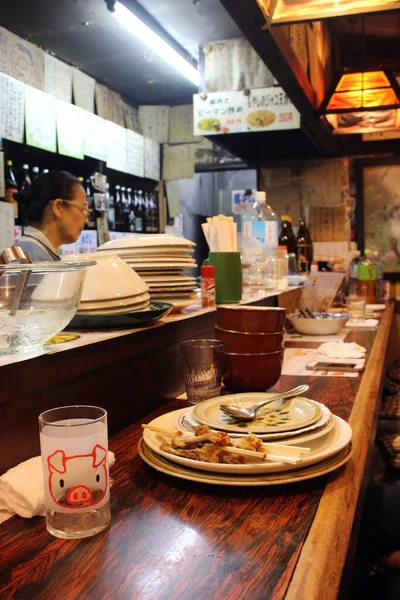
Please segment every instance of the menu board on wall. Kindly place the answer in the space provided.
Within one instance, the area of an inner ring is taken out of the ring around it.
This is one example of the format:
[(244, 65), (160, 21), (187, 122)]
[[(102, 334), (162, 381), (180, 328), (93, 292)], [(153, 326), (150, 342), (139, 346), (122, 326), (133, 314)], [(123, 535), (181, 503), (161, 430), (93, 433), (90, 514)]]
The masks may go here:
[[(349, 174), (348, 163), (345, 159), (331, 159), (304, 166), (301, 180), (302, 184), (302, 194), (304, 203), (311, 205), (332, 205), (339, 205), (343, 202), (342, 194), (342, 190), (345, 191), (345, 188), (349, 188)], [(347, 189), (347, 195), (351, 195), (349, 189)]]
[(138, 133), (142, 133), (139, 121), (139, 116), (138, 109), (135, 108), (124, 102), (124, 108), (125, 124), (126, 128)]
[(194, 142), (196, 139), (193, 133), (193, 105), (188, 105), (174, 106), (170, 108), (169, 119), (169, 136), (168, 140), (169, 144), (177, 144)]
[(248, 41), (244, 38), (227, 40), (202, 46), (201, 60), (204, 64), (204, 88), (206, 92), (229, 91), (241, 90), (246, 87), (250, 89), (263, 88), (274, 85), (275, 79)]
[(194, 176), (195, 168), (195, 148), (196, 144), (179, 144), (177, 145), (164, 146), (163, 167), (163, 180), (173, 180), (178, 179), (191, 178)]
[(52, 96), (29, 86), (25, 86), (25, 112), (26, 134), (26, 144), (48, 151), (56, 152), (56, 104), (57, 100)]
[(0, 26), (0, 72), (4, 73), (20, 81), (43, 91), (44, 89), (44, 51), (40, 48), (14, 34)]
[(160, 145), (152, 139), (144, 137), (144, 176), (147, 178), (158, 181), (160, 178)]
[(70, 103), (72, 102), (72, 69), (69, 65), (45, 52), (45, 92), (50, 94), (62, 101)]
[(58, 152), (63, 155), (79, 159), (83, 159), (84, 155), (84, 127), (85, 123), (83, 110), (76, 106), (64, 102), (58, 101), (57, 106), (57, 130)]
[(127, 173), (140, 177), (144, 177), (144, 139), (142, 135), (130, 130), (126, 130), (126, 149), (127, 153), (126, 164)]
[(93, 114), (84, 111), (84, 154), (93, 158), (104, 161), (107, 161), (107, 121)]
[(180, 208), (179, 183), (179, 181), (175, 180), (170, 180), (165, 182), (166, 193), (168, 205), (168, 213), (170, 218), (179, 217), (181, 211)]
[(337, 242), (346, 241), (346, 210), (344, 206), (310, 206), (309, 220), (310, 228), (312, 232), (312, 238), (314, 242)]
[(194, 106), (194, 135), (215, 135), (223, 133), (240, 133), (273, 130), (296, 129), (300, 128), (300, 115), (281, 87), (272, 87), (252, 90), (249, 96), (245, 96), (242, 92), (220, 92), (208, 94), (204, 101), (198, 93), (193, 96)]
[(0, 73), (0, 138), (4, 138), (19, 143), (23, 143), (24, 139), (24, 84), (4, 74)]
[(0, 249), (2, 250), (13, 245), (14, 243), (14, 211), (13, 207), (11, 203), (0, 202)]
[(124, 104), (121, 96), (116, 92), (103, 85), (96, 82), (95, 87), (96, 111), (99, 116), (124, 128), (125, 124), (124, 109)]
[(126, 172), (127, 151), (126, 150), (126, 129), (108, 121), (107, 124), (107, 167), (123, 172)]
[(144, 136), (160, 143), (168, 143), (169, 115), (170, 107), (162, 105), (152, 106), (144, 105), (139, 107), (139, 120), (142, 132)]
[(82, 72), (75, 68), (72, 68), (72, 78), (73, 86), (74, 104), (91, 113), (94, 113), (95, 79)]

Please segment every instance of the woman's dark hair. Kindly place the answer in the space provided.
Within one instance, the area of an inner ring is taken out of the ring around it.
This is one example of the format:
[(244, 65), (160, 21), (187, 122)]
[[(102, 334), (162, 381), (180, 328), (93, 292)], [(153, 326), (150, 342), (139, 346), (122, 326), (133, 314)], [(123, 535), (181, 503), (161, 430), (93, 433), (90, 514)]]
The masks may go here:
[(34, 181), (31, 187), (27, 190), (21, 190), (13, 196), (18, 203), (20, 211), (21, 219), (23, 223), (41, 223), (45, 208), (52, 201), (58, 198), (65, 200), (71, 200), (74, 195), (74, 188), (81, 184), (74, 175), (64, 171), (51, 171), (37, 177)]

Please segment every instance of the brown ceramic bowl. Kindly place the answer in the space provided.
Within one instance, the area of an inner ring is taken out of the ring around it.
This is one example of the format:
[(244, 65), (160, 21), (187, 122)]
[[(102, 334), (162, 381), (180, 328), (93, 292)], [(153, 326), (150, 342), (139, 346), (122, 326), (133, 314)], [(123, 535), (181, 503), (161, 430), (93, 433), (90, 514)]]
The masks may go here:
[(221, 341), (225, 342), (224, 351), (244, 354), (249, 353), (267, 353), (279, 350), (283, 350), (283, 345), (285, 330), (281, 332), (265, 333), (240, 332), (232, 330), (226, 330), (217, 326), (216, 325), (215, 330), (217, 339)]
[(285, 324), (286, 314), (286, 309), (274, 307), (248, 306), (234, 305), (236, 306), (228, 306), (222, 305), (217, 307), (216, 314), (217, 326), (226, 330), (232, 330), (240, 332), (257, 333), (265, 333), (278, 332), (283, 330)]
[(239, 392), (255, 392), (266, 391), (276, 383), (279, 379), (281, 374), (284, 350), (270, 353), (242, 354), (238, 353), (224, 353), (223, 362), (223, 374), (222, 379), (227, 389)]

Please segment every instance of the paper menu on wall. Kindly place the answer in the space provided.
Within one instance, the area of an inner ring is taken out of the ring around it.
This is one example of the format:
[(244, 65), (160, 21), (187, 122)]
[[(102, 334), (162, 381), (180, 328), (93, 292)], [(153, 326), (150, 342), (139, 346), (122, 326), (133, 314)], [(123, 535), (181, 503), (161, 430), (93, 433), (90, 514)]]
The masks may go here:
[(158, 181), (160, 178), (160, 145), (155, 141), (149, 138), (144, 137), (144, 176), (147, 178)]
[(191, 178), (194, 176), (195, 168), (195, 144), (179, 144), (177, 145), (164, 146), (163, 167), (163, 180), (176, 179)]
[(231, 39), (202, 46), (202, 59), (204, 62), (204, 72), (205, 90), (209, 92), (242, 90), (245, 86), (250, 89), (267, 87), (274, 85), (275, 79), (248, 41), (243, 38), (238, 39)]
[(139, 106), (139, 120), (142, 132), (144, 136), (160, 143), (168, 143), (169, 116), (170, 106), (159, 105), (155, 106), (141, 105), (143, 106)]
[(0, 138), (4, 138), (16, 142), (23, 143), (24, 139), (24, 84), (19, 81), (1, 73), (0, 74)]
[(73, 67), (72, 70), (72, 78), (73, 86), (74, 104), (91, 113), (94, 113), (95, 79)]
[(190, 105), (174, 106), (170, 108), (169, 119), (169, 136), (168, 141), (170, 144), (189, 143), (197, 140), (200, 141), (200, 137), (195, 137), (193, 133), (193, 106), (191, 103)]
[(108, 121), (107, 124), (107, 167), (122, 172), (126, 172), (127, 161), (126, 136), (126, 129)]
[(0, 151), (0, 198), (4, 198), (5, 196), (5, 179), (4, 158), (4, 153)]
[(346, 174), (345, 163), (340, 159), (333, 159), (316, 163), (304, 167), (302, 177), (302, 193), (303, 199), (306, 204), (319, 206), (323, 205), (328, 206), (340, 205), (342, 201), (342, 196), (341, 192), (342, 186), (342, 179)]
[(12, 246), (14, 243), (14, 211), (13, 207), (11, 203), (4, 202), (0, 202), (0, 252), (6, 248)]
[(44, 51), (40, 48), (14, 34), (0, 26), (0, 72), (4, 73), (8, 75), (40, 90), (44, 91)]
[(337, 242), (346, 241), (346, 208), (343, 206), (310, 206), (309, 221), (311, 231), (311, 235), (314, 242)]
[(84, 154), (93, 158), (104, 161), (107, 161), (107, 121), (94, 114), (84, 111), (83, 110), (84, 120)]
[(85, 122), (84, 115), (84, 111), (75, 105), (60, 101), (57, 101), (57, 132), (58, 150), (59, 154), (79, 159), (83, 159), (84, 155), (84, 138), (85, 140), (84, 129)]
[(126, 172), (139, 177), (144, 177), (144, 140), (143, 136), (128, 129), (126, 131), (126, 148), (127, 152), (126, 165)]
[(56, 152), (56, 106), (57, 100), (52, 96), (29, 86), (25, 86), (25, 111), (26, 133), (26, 144), (49, 151)]
[(126, 128), (138, 133), (142, 133), (139, 121), (139, 116), (138, 109), (133, 107), (126, 103), (124, 103), (124, 108), (125, 124)]
[(168, 214), (170, 218), (179, 217), (181, 211), (180, 208), (179, 183), (179, 181), (175, 180), (170, 180), (165, 182), (166, 193), (168, 205)]
[(125, 128), (124, 104), (121, 96), (116, 92), (103, 85), (96, 82), (95, 87), (96, 111), (99, 116), (120, 126)]
[(45, 52), (44, 62), (45, 68), (45, 92), (48, 93), (65, 102), (72, 103), (72, 69), (69, 65)]

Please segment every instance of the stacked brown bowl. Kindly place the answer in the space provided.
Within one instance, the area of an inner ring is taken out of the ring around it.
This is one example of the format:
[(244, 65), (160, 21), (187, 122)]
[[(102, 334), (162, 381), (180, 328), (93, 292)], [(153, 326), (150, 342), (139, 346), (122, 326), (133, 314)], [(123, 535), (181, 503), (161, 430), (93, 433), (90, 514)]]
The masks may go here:
[(229, 390), (242, 392), (265, 391), (274, 385), (278, 380), (281, 374), (284, 351), (284, 341), (286, 312), (284, 308), (235, 306), (217, 306), (217, 313), (216, 338), (224, 342), (223, 374), (222, 379), (225, 385)]

